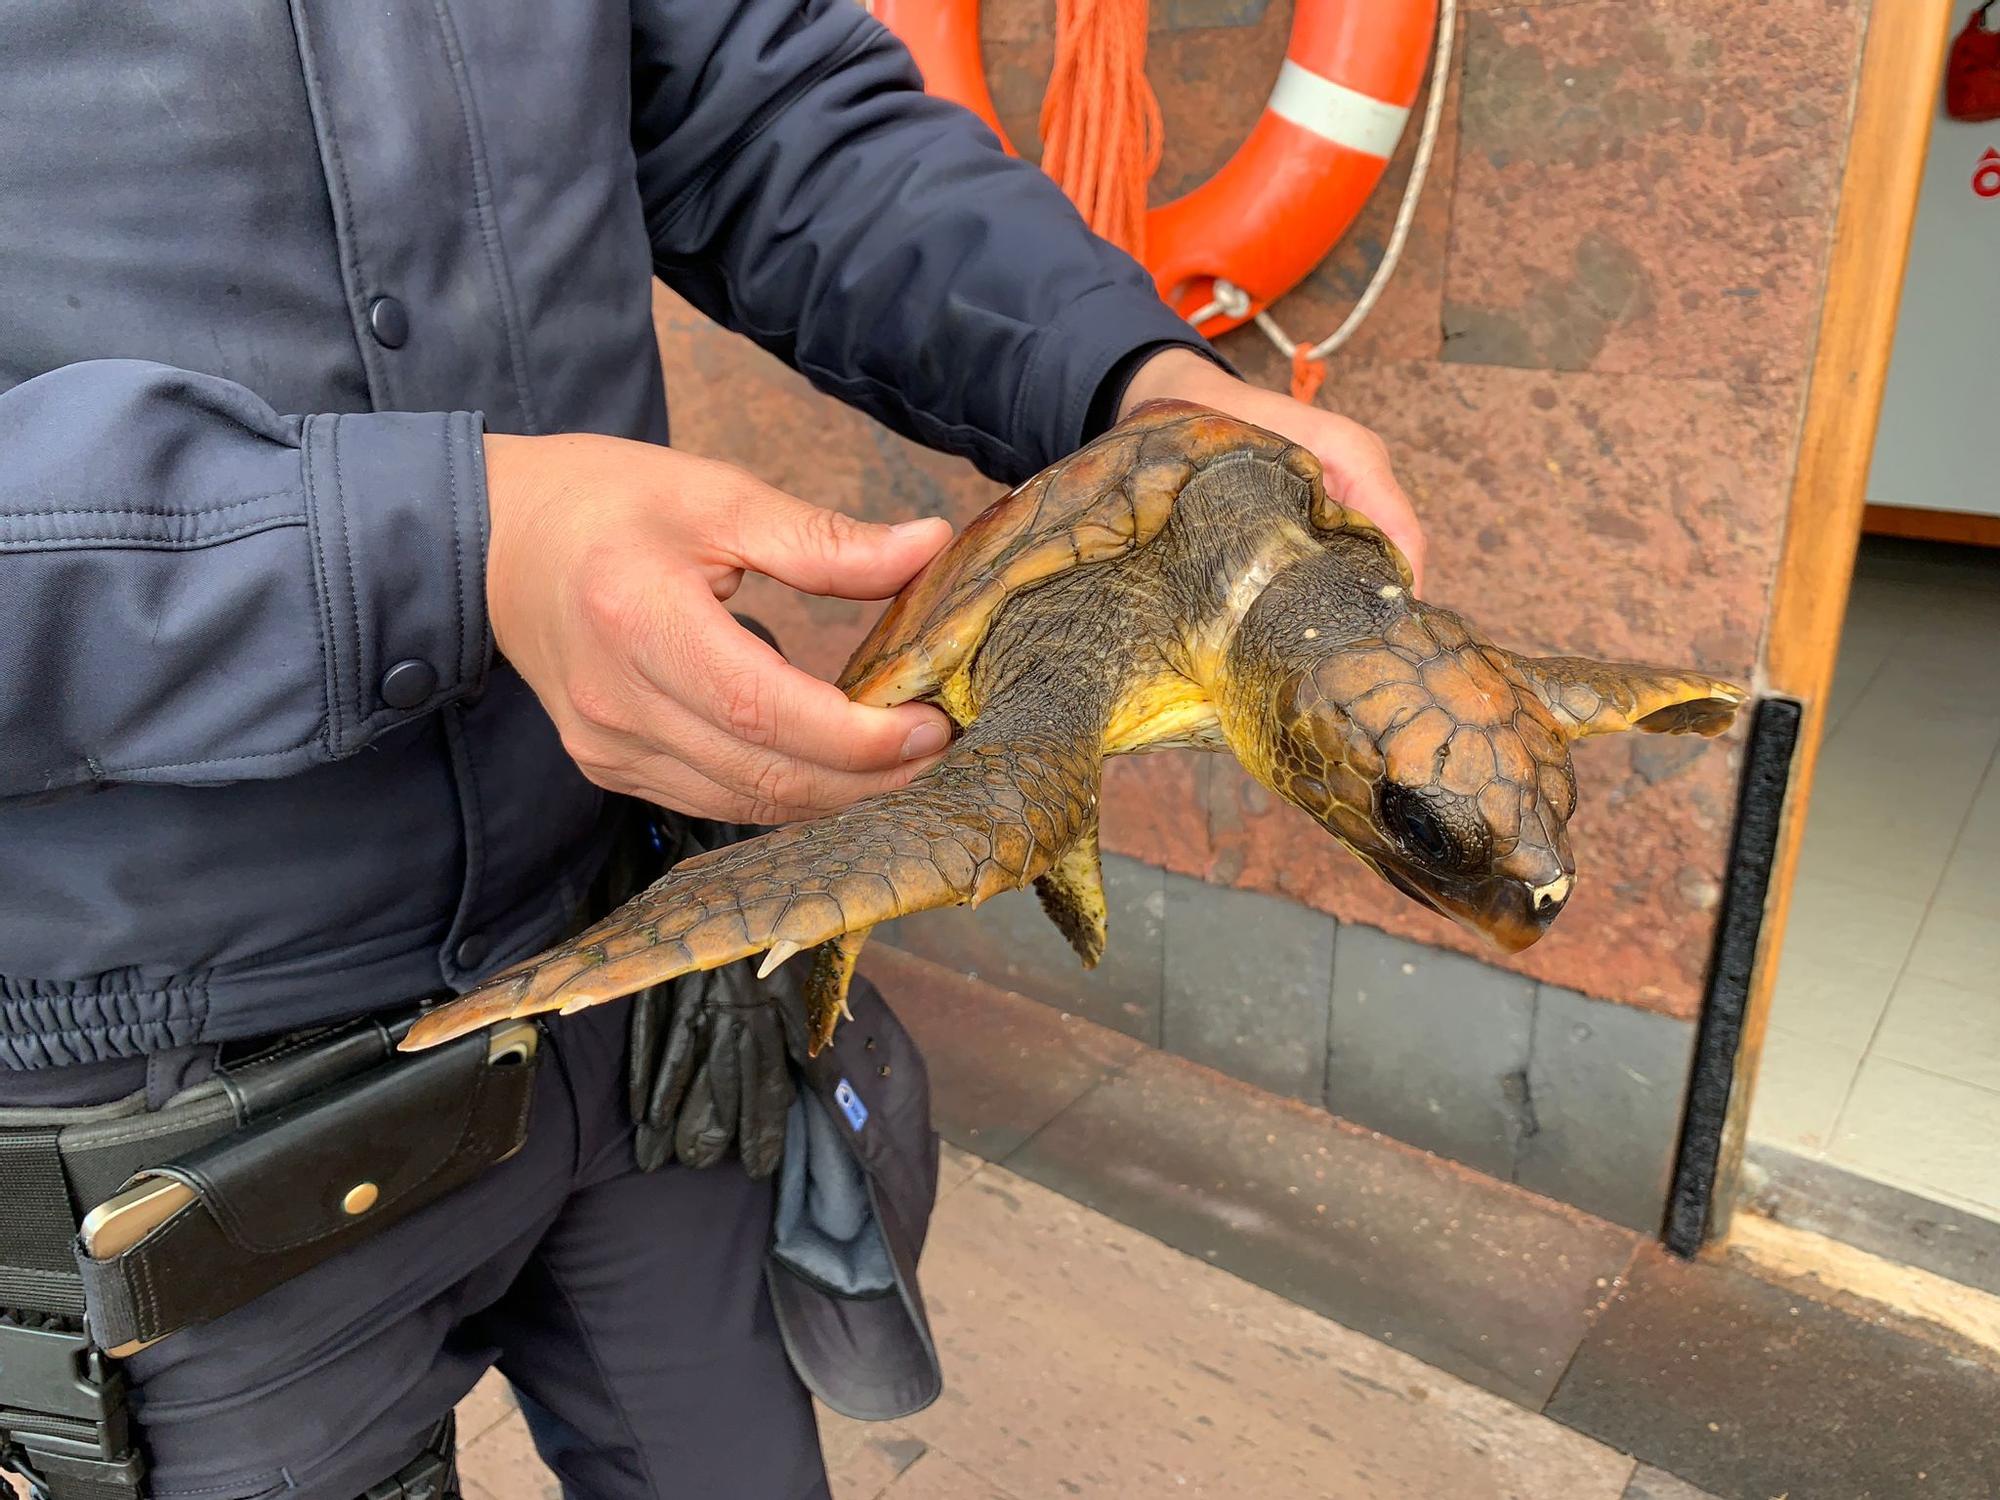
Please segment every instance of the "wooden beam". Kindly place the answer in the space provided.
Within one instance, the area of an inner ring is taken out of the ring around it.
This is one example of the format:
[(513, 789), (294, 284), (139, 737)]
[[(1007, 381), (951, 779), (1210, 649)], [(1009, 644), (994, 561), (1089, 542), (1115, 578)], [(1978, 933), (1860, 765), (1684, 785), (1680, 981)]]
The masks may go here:
[(1765, 690), (1799, 698), (1804, 714), (1732, 1090), (1711, 1217), (1711, 1237), (1726, 1235), (1740, 1177), (1743, 1142), (1769, 1014), (1820, 738), (1863, 516), (1867, 478), (1933, 116), (1937, 110), (1952, 0), (1880, 0), (1870, 8), (1847, 154), (1764, 662)]
[(1895, 506), (1868, 504), (1864, 511), (1863, 531), (1868, 534), (1901, 537), (1987, 547), (2000, 547), (2000, 516)]

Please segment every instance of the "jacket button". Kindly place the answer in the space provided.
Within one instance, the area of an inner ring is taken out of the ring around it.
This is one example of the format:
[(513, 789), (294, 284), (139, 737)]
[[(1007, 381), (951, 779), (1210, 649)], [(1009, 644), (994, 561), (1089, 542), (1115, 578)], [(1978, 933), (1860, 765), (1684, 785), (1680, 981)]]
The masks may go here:
[(437, 677), (435, 670), (425, 661), (410, 659), (396, 663), (385, 673), (380, 685), (380, 696), (385, 705), (393, 709), (405, 710), (416, 708), (427, 700), (436, 689)]
[(402, 303), (393, 297), (384, 296), (376, 299), (369, 308), (369, 323), (372, 334), (379, 344), (388, 349), (400, 348), (406, 341), (409, 331), (409, 321), (407, 311)]
[(488, 956), (491, 946), (489, 938), (482, 934), (473, 934), (462, 939), (457, 945), (454, 956), (458, 967), (469, 970), (477, 968)]

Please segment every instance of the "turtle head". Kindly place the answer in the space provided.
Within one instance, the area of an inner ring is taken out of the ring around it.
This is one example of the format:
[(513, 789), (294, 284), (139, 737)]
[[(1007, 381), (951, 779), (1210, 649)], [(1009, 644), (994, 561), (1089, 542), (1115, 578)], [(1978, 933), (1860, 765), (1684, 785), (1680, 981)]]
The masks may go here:
[(1261, 681), (1256, 708), (1223, 717), (1238, 756), (1271, 789), (1307, 812), (1390, 884), (1425, 905), (1482, 933), (1508, 952), (1538, 941), (1571, 896), (1576, 873), (1566, 828), (1577, 801), (1569, 742), (1586, 735), (1623, 729), (1714, 734), (1727, 727), (1743, 697), (1741, 689), (1697, 674), (1571, 658), (1523, 659), (1480, 638), (1459, 617), (1384, 586), (1376, 592), (1382, 603), (1361, 631), (1315, 628), (1307, 615), (1274, 599), (1273, 619), (1244, 619), (1246, 680)]

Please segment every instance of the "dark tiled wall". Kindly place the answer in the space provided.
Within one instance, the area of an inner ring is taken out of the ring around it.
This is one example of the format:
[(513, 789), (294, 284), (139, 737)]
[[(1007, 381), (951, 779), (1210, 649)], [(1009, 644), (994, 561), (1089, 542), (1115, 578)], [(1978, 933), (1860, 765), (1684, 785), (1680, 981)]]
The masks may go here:
[(1086, 973), (1027, 891), (899, 921), (880, 930), (879, 940), (1002, 988), (1030, 996), (1199, 1063), (1648, 1233), (1659, 1225), (1692, 1053), (1693, 1024), (1580, 995), (1262, 893), (1221, 889), (1115, 855), (1106, 862), (1112, 940), (1100, 969)]
[[(1437, 161), (1400, 271), (1374, 316), (1336, 361), (1320, 399), (1381, 431), (1428, 522), (1433, 550), (1428, 592), (1515, 647), (1688, 662), (1747, 678), (1758, 662), (1822, 284), (1864, 8), (1858, 0), (1558, 0), (1528, 5), (1469, 0)], [(1736, 769), (1733, 747), (1644, 738), (1586, 743), (1577, 754), (1584, 804), (1573, 828), (1582, 882), (1556, 932), (1510, 964), (1536, 998), (1520, 1076), (1531, 1106), (1537, 1069), (1565, 1066), (1543, 1023), (1563, 990), (1685, 1019), (1697, 1011), (1726, 851)], [(911, 448), (811, 394), (800, 379), (663, 298), (660, 319), (677, 442), (742, 464), (803, 496), (883, 520), (941, 511), (962, 522), (994, 496), (966, 467)], [(1117, 766), (1105, 794), (1108, 847), (1211, 884), (1270, 893), (1411, 939), (1472, 954), (1475, 940), (1404, 901), (1225, 763), (1169, 754)], [(1196, 183), (1233, 151), (1260, 108), (1284, 48), (1289, 0), (1155, 0), (1150, 65), (1171, 138), (1155, 190), (1163, 198)], [(1004, 123), (1028, 151), (1048, 60), (1054, 0), (987, 0), (983, 17), (989, 74)], [(1294, 332), (1317, 334), (1339, 321), (1382, 253), (1414, 143), (1412, 131), (1375, 200), (1323, 266), (1276, 311)], [(835, 673), (870, 611), (844, 602), (783, 600), (755, 587), (747, 594), (815, 670)], [(1168, 1021), (1167, 1040), (1226, 1057), (1249, 1046), (1222, 1015)], [(1252, 377), (1281, 386), (1283, 367), (1254, 331), (1230, 335), (1226, 350)], [(1560, 1122), (1537, 1105), (1538, 1133), (1509, 1149), (1528, 1174)], [(1519, 1001), (1493, 1002), (1500, 1037), (1519, 1058)], [(1481, 1096), (1477, 1108), (1522, 1130), (1524, 1104)], [(1259, 1060), (1275, 1086), (1300, 1076), (1297, 1056)]]

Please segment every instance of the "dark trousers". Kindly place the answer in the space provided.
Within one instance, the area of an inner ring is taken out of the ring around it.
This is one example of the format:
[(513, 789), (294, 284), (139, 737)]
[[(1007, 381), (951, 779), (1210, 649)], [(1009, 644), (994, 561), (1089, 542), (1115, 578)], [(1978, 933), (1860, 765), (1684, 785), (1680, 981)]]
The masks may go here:
[(176, 1333), (127, 1361), (156, 1496), (219, 1500), (290, 1493), (302, 1500), (350, 1500), (418, 1454), (431, 1427), (496, 1363), (515, 1388), (540, 1450), (572, 1500), (683, 1496), (687, 1500), (811, 1500), (828, 1495), (810, 1401), (784, 1355), (762, 1275), (773, 1210), (771, 1185), (752, 1182), (732, 1163), (707, 1170), (636, 1171), (625, 1099), (625, 1003), (585, 1011), (551, 1024), (527, 1146), (478, 1181), (224, 1318)]

